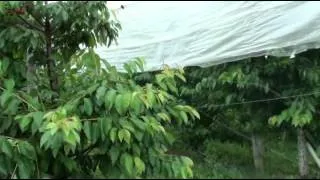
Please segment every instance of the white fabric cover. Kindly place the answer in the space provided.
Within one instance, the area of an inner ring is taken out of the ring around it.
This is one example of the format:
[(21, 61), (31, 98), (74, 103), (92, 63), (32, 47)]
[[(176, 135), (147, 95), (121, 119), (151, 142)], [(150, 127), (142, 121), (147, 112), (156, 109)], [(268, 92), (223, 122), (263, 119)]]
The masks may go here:
[(200, 1), (178, 1), (165, 2), (163, 1), (150, 1), (138, 2), (136, 1), (125, 4), (125, 9), (117, 9), (117, 17), (123, 28), (119, 36), (118, 45), (113, 44), (111, 47), (99, 47), (95, 50), (101, 57), (107, 59), (111, 64), (121, 68), (123, 63), (131, 60), (136, 57), (144, 57), (146, 62), (146, 70), (158, 70), (165, 64), (173, 67), (196, 66), (206, 66), (243, 59), (249, 57), (266, 55), (289, 56), (306, 50), (312, 48), (318, 48), (320, 44), (320, 2), (314, 1)]

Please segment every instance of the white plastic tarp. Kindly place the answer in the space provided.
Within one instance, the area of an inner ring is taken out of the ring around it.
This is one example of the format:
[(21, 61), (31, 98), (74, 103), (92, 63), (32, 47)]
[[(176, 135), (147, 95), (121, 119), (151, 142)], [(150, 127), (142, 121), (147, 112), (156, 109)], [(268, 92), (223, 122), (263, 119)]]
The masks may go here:
[(144, 57), (146, 62), (146, 70), (157, 70), (162, 68), (164, 64), (174, 67), (195, 66), (206, 66), (233, 61), (255, 56), (271, 55), (282, 56), (289, 56), (306, 50), (312, 48), (318, 48), (320, 44), (320, 2), (314, 1), (200, 1), (193, 2), (191, 1), (181, 2), (148, 1), (140, 2), (135, 1), (125, 4), (125, 9), (121, 9), (117, 11), (117, 17), (123, 28), (119, 35), (118, 44), (110, 47), (98, 47), (96, 50), (100, 56), (119, 68), (126, 62), (131, 60), (136, 57)]

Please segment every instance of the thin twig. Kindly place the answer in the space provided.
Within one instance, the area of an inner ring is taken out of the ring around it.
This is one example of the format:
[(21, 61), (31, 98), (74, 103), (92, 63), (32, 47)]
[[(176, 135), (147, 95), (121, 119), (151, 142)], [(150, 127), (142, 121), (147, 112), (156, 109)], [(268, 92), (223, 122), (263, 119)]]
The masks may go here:
[[(25, 103), (29, 105), (30, 105), (30, 107), (36, 111), (40, 111), (38, 109), (34, 107), (34, 106), (24, 99), (18, 95), (14, 93), (12, 93), (13, 95)], [(0, 86), (0, 89), (6, 91), (4, 90), (8, 90)]]
[(96, 144), (91, 144), (93, 145), (89, 146), (85, 149), (78, 153), (73, 154), (68, 157), (71, 157), (77, 156), (80, 155), (78, 154), (83, 155), (89, 152), (93, 149), (98, 146), (98, 143), (94, 143)]
[(41, 102), (43, 109), (42, 107), (43, 111), (46, 111), (45, 106), (41, 98), (40, 99), (41, 95), (40, 97), (40, 93), (38, 89), (39, 88), (36, 88), (37, 94), (40, 101), (40, 104)]
[(31, 24), (21, 16), (20, 15), (16, 16), (21, 20), (27, 25), (31, 28), (32, 28), (41, 32), (44, 33), (44, 30), (41, 29)]
[(17, 163), (16, 165), (13, 172), (12, 173), (10, 180), (11, 178), (12, 180), (14, 176), (17, 168)]
[(44, 26), (42, 22), (37, 18), (36, 18), (34, 14), (31, 13), (33, 12), (29, 12), (29, 13), (34, 20), (39, 23), (40, 26)]
[(320, 168), (320, 160), (317, 154), (313, 148), (310, 144), (311, 143), (307, 142), (307, 147), (309, 152), (313, 158), (318, 167)]
[(100, 118), (91, 118), (89, 119), (80, 119), (80, 121), (96, 121)]
[(36, 159), (37, 173), (38, 178), (40, 178), (40, 174), (39, 169), (38, 160)]
[(3, 137), (9, 139), (18, 141), (20, 139), (18, 139), (11, 137), (3, 135), (0, 135), (0, 137)]

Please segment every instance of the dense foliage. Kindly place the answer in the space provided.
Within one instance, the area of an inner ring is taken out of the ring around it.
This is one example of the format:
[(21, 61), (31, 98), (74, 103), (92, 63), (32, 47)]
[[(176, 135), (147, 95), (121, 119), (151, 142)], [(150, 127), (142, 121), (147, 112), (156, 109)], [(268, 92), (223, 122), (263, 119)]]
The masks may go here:
[[(279, 138), (281, 136), (280, 132), (286, 131), (294, 135), (294, 128), (298, 128), (298, 142), (299, 153), (305, 154), (307, 141), (312, 142), (314, 146), (320, 143), (315, 140), (319, 136), (317, 118), (318, 113), (319, 89), (320, 75), (319, 70), (319, 50), (309, 50), (309, 51), (301, 53), (292, 58), (288, 57), (259, 57), (205, 68), (191, 67), (186, 70), (188, 84), (182, 90), (185, 98), (187, 102), (192, 104), (199, 109), (203, 117), (200, 122), (196, 124), (198, 135), (192, 138), (202, 138), (203, 141), (209, 136), (218, 138), (222, 140), (231, 139), (238, 139), (234, 137), (226, 137), (224, 132), (226, 129), (217, 128), (221, 123), (231, 129), (235, 130), (235, 136), (239, 137), (238, 132), (248, 134), (254, 138), (257, 136), (264, 137), (271, 133), (278, 133)], [(307, 158), (303, 154), (300, 158)]]
[(177, 84), (179, 80), (184, 81), (183, 71), (166, 68), (155, 76), (154, 80), (142, 83), (135, 80), (135, 74), (143, 69), (144, 60), (138, 59), (124, 65), (126, 72), (120, 72), (97, 55), (93, 49), (98, 44), (110, 44), (115, 41), (121, 28), (119, 24), (112, 16), (112, 11), (108, 9), (105, 2), (74, 2), (74, 1), (50, 3), (39, 1), (28, 1), (24, 2), (0, 2), (0, 118), (0, 178), (38, 178), (51, 176), (55, 178), (80, 177), (95, 177), (98, 173), (105, 177), (180, 177), (184, 178), (192, 177), (192, 160), (187, 157), (167, 154), (167, 147), (174, 142), (173, 136), (167, 131), (167, 126), (191, 124), (190, 119), (200, 118), (198, 113), (191, 107), (179, 102)]

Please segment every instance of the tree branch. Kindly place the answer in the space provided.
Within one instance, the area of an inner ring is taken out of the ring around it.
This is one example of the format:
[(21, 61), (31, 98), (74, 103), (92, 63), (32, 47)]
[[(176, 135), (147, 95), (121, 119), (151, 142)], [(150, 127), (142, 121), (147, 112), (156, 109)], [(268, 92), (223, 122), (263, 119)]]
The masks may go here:
[[(26, 100), (21, 97), (18, 95), (14, 93), (12, 93), (15, 97), (27, 104), (35, 111), (39, 111), (39, 110)], [(0, 89), (4, 91), (6, 91), (6, 89), (0, 86)]]
[(43, 33), (46, 32), (44, 30), (40, 29), (40, 28), (33, 25), (22, 17), (23, 16), (18, 15), (17, 17), (21, 20), (27, 25), (31, 28)]
[(88, 147), (81, 152), (83, 154), (87, 154), (88, 153), (96, 147), (98, 146), (98, 143), (96, 143)]
[[(46, 38), (46, 59), (47, 71), (49, 79), (49, 82), (51, 90), (55, 92), (59, 95), (58, 74), (57, 76), (56, 70), (57, 72), (55, 61), (51, 58), (52, 52), (52, 29), (50, 21), (49, 16), (46, 16), (45, 19), (45, 25), (44, 34)], [(45, 1), (45, 5), (48, 5), (48, 1)], [(52, 101), (54, 100), (52, 97)]]
[(45, 26), (44, 25), (39, 19), (35, 17), (35, 15), (30, 12), (29, 14), (30, 14), (33, 19), (37, 22), (39, 22), (37, 23), (41, 26)]
[(89, 119), (80, 119), (80, 121), (96, 121), (100, 118), (91, 118)]
[(80, 154), (80, 156), (85, 154), (89, 152), (93, 149), (98, 146), (98, 143), (94, 143), (96, 144), (91, 144), (93, 145), (89, 146), (80, 152), (70, 155), (69, 157), (79, 156)]

